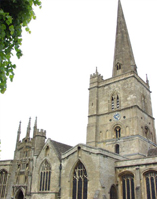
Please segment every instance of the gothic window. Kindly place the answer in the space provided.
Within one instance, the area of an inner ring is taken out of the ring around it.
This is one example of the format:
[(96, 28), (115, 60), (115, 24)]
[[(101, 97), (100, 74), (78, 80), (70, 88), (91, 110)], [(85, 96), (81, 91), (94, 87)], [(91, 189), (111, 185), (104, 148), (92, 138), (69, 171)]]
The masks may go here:
[(112, 95), (111, 104), (112, 110), (114, 110), (114, 97)]
[(47, 160), (45, 160), (41, 167), (40, 178), (40, 186), (39, 190), (42, 191), (48, 191), (50, 190), (50, 186), (51, 172), (51, 167)]
[(150, 172), (146, 174), (145, 175), (146, 187), (146, 191), (147, 199), (153, 199), (157, 198), (157, 172), (153, 171)]
[(122, 191), (123, 199), (135, 199), (134, 186), (134, 176), (131, 174), (126, 174), (128, 175), (123, 175), (122, 178)]
[(115, 153), (119, 154), (119, 145), (117, 143), (115, 146)]
[(114, 185), (113, 184), (110, 190), (110, 199), (117, 199), (117, 191)]
[(74, 170), (73, 177), (73, 191), (72, 195), (73, 193), (72, 199), (87, 199), (87, 187), (88, 183), (87, 174), (86, 170), (83, 164), (79, 161), (77, 165)]
[(117, 94), (117, 108), (121, 107), (119, 105), (119, 96)]
[(117, 70), (120, 70), (121, 69), (121, 65), (118, 61), (116, 65)]
[(118, 125), (115, 129), (116, 138), (120, 138), (121, 136), (121, 129)]
[(121, 108), (120, 107), (120, 100), (119, 95), (115, 94), (114, 93), (111, 97), (111, 109), (113, 110)]
[(3, 169), (0, 173), (0, 198), (5, 198), (6, 189), (7, 183), (7, 172), (4, 170)]

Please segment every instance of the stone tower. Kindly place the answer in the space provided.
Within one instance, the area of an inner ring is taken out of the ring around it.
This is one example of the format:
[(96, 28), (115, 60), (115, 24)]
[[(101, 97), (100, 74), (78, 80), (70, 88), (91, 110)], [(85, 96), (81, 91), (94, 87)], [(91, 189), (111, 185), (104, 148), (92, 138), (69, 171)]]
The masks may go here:
[(37, 117), (35, 122), (33, 134), (33, 138), (30, 137), (31, 129), (31, 119), (30, 117), (28, 124), (26, 132), (26, 137), (21, 140), (20, 141), (21, 127), (21, 122), (20, 122), (17, 134), (16, 148), (15, 148), (13, 164), (12, 165), (12, 173), (11, 173), (8, 191), (8, 198), (15, 196), (19, 198), (23, 198), (25, 194), (26, 195), (30, 195), (31, 191), (32, 183), (33, 161), (41, 151), (45, 143), (46, 135), (46, 131), (37, 129)]
[(149, 149), (156, 147), (156, 138), (154, 124), (154, 119), (152, 115), (152, 109), (149, 84), (147, 79), (145, 83), (138, 75), (133, 53), (127, 28), (120, 0), (118, 3), (118, 8), (117, 25), (115, 47), (112, 78), (104, 80), (97, 70), (90, 78), (89, 97), (89, 107), (87, 133), (87, 145), (95, 147), (103, 148), (130, 158), (134, 158), (145, 157)]

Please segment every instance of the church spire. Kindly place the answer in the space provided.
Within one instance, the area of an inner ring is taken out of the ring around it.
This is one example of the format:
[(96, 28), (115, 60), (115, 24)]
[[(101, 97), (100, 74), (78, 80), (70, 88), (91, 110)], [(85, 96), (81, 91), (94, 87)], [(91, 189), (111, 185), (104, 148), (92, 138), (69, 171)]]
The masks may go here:
[(130, 71), (133, 71), (137, 73), (136, 68), (136, 66), (132, 49), (128, 32), (124, 16), (120, 0), (118, 2), (118, 6), (117, 25), (116, 35), (115, 48), (114, 56), (113, 69), (113, 73), (112, 75), (113, 77)]
[(31, 125), (31, 118), (29, 118), (29, 121), (27, 129), (26, 138), (30, 138)]
[(20, 140), (21, 128), (21, 120), (19, 123), (19, 127), (17, 133), (16, 148), (17, 148), (17, 145)]

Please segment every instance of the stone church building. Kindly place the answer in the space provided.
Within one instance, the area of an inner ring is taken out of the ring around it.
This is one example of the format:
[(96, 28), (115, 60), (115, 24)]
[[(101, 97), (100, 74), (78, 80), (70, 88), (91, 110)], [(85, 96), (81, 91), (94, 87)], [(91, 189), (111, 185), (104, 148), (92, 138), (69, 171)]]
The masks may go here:
[(20, 139), (21, 127), (21, 122), (19, 125), (16, 146), (13, 160), (5, 160), (0, 161), (0, 198), (3, 199), (103, 199), (157, 199), (157, 152), (156, 135), (153, 118), (149, 82), (147, 78), (144, 82), (138, 75), (137, 69), (126, 24), (124, 17), (120, 0), (118, 6), (117, 25), (112, 77), (104, 80), (102, 76), (97, 71), (90, 76), (89, 97), (89, 107), (86, 144), (79, 144), (73, 147), (51, 140), (50, 138), (46, 140), (46, 131), (37, 129), (37, 118), (35, 122), (32, 139), (30, 136), (31, 124), (31, 119), (29, 121), (25, 138)]

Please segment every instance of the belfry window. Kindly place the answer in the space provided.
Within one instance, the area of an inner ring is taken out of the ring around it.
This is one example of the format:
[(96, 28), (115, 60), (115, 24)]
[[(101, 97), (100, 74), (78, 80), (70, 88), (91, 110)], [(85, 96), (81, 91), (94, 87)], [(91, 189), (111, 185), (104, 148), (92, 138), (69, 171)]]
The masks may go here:
[(119, 109), (120, 107), (120, 100), (119, 95), (115, 94), (114, 93), (111, 97), (111, 110)]
[(42, 191), (48, 191), (50, 190), (50, 186), (51, 172), (51, 167), (47, 160), (45, 160), (41, 167), (40, 178), (40, 186), (39, 190)]
[(6, 191), (7, 181), (7, 175), (8, 177), (7, 173), (8, 174), (5, 170), (2, 170), (0, 173), (0, 198), (5, 198)]
[(112, 109), (113, 111), (114, 109), (114, 97), (112, 97), (111, 101), (112, 105), (111, 103)]
[(120, 70), (121, 69), (121, 65), (118, 61), (116, 65), (117, 70)]
[(123, 199), (135, 199), (134, 186), (134, 179), (133, 175), (130, 174), (122, 176), (122, 191)]
[(157, 172), (154, 172), (152, 171), (148, 173), (145, 175), (146, 189), (146, 191), (147, 199), (153, 199), (157, 198)]
[(121, 136), (121, 129), (118, 125), (115, 129), (116, 138), (120, 138)]
[(117, 94), (117, 108), (119, 108), (119, 96)]
[(72, 195), (73, 193), (72, 199), (87, 199), (87, 187), (88, 183), (87, 174), (86, 170), (83, 164), (79, 161), (77, 165), (74, 170), (73, 177), (73, 191)]

